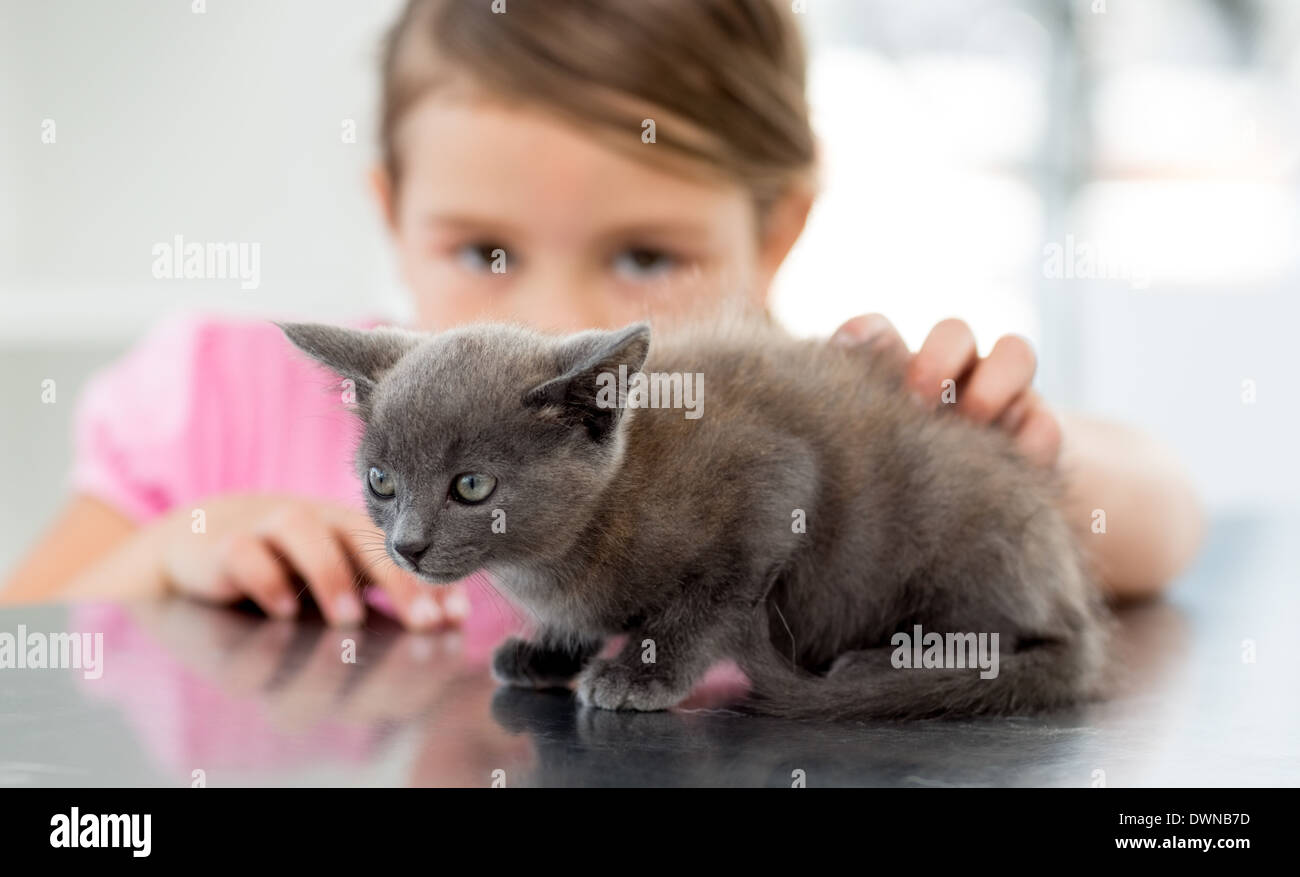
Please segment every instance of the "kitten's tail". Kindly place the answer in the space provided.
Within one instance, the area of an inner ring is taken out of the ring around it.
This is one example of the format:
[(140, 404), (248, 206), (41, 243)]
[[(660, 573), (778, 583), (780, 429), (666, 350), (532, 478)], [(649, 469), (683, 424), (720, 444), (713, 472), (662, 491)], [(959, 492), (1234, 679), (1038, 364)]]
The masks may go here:
[(841, 656), (824, 677), (792, 666), (790, 657), (780, 655), (770, 641), (765, 618), (746, 659), (739, 662), (752, 681), (752, 706), (761, 713), (790, 718), (826, 720), (865, 719), (909, 719), (1034, 712), (1067, 706), (1101, 696), (1104, 645), (1100, 629), (1084, 623), (1077, 634), (1029, 643), (1021, 642), (1016, 650), (999, 655), (994, 676), (990, 667), (901, 669), (893, 664), (897, 649), (886, 647), (853, 652)]

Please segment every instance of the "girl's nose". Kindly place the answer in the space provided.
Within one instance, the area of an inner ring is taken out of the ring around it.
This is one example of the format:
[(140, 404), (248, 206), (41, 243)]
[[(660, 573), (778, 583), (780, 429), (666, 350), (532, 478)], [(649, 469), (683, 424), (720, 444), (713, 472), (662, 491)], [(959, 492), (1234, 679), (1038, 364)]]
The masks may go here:
[(616, 319), (606, 292), (598, 288), (590, 281), (567, 276), (561, 277), (552, 275), (531, 278), (527, 289), (519, 289), (513, 297), (516, 313), (515, 319), (534, 327), (557, 332), (572, 332), (590, 328), (610, 328)]

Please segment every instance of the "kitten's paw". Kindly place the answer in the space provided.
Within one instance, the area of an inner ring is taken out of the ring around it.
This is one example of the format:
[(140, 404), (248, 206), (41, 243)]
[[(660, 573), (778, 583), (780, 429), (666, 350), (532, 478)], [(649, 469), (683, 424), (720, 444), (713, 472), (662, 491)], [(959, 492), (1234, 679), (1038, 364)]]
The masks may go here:
[(587, 668), (578, 679), (577, 698), (583, 705), (613, 710), (655, 711), (668, 709), (683, 700), (690, 691), (671, 684), (650, 670), (641, 670), (616, 661), (597, 661)]
[(576, 676), (581, 668), (575, 657), (511, 636), (494, 651), (491, 671), (494, 678), (500, 683), (518, 687), (540, 689), (563, 687)]

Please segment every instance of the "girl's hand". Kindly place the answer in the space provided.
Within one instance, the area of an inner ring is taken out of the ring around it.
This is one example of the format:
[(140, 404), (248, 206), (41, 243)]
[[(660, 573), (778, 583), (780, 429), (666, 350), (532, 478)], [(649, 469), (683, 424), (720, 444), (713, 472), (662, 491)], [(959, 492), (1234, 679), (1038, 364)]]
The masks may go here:
[(233, 495), (213, 498), (199, 505), (204, 514), (204, 532), (193, 533), (191, 508), (178, 509), (167, 522), (162, 551), (163, 574), (171, 590), (211, 602), (232, 603), (249, 597), (270, 616), (287, 619), (299, 613), (299, 594), (308, 589), (328, 621), (337, 625), (360, 624), (366, 612), (360, 594), (366, 583), (379, 587), (407, 628), (425, 630), (462, 621), (469, 611), (468, 599), (461, 587), (436, 588), (415, 578), (393, 564), (384, 547), (384, 537), (364, 515), (344, 506), (296, 497), (273, 495)]
[[(908, 358), (906, 382), (913, 394), (927, 406), (936, 406), (945, 402), (945, 380), (953, 380), (957, 412), (977, 423), (995, 426), (1011, 435), (1020, 451), (1034, 463), (1047, 467), (1054, 466), (1060, 453), (1062, 434), (1060, 422), (1031, 386), (1036, 367), (1036, 356), (1029, 343), (1019, 336), (1005, 335), (997, 341), (987, 357), (980, 360), (971, 328), (958, 319), (947, 319), (935, 325), (917, 353)], [(866, 343), (895, 346), (906, 355), (906, 346), (890, 322), (880, 314), (871, 314), (850, 319), (833, 335), (833, 342), (852, 345)]]

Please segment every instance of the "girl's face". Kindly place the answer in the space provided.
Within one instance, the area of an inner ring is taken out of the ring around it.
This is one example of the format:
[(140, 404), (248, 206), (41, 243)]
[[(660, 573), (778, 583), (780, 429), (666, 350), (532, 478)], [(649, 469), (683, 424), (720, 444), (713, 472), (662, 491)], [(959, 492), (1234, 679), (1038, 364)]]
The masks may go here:
[(651, 316), (671, 318), (725, 296), (739, 296), (748, 304), (762, 304), (775, 269), (799, 231), (760, 238), (751, 198), (740, 186), (696, 181), (635, 159), (538, 112), (491, 102), (427, 97), (403, 121), (398, 149), (404, 170), (396, 192), (380, 184), (405, 282), (414, 295), (419, 328), (436, 330), (476, 320), (517, 321), (543, 329), (561, 331), (622, 325)]

